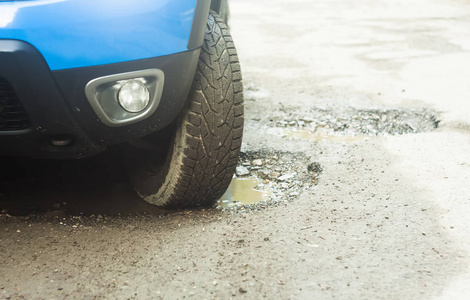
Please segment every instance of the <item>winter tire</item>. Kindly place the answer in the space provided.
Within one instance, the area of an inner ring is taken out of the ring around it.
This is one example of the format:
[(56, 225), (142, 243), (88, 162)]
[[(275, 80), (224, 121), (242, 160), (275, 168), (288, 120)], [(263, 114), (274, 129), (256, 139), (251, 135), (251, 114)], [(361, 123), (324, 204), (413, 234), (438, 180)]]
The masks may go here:
[(221, 18), (211, 10), (208, 20), (203, 44), (193, 84), (184, 109), (175, 124), (175, 129), (171, 135), (165, 160), (155, 163), (158, 153), (147, 150), (128, 162), (130, 177), (136, 191), (143, 199), (152, 204), (165, 207), (189, 207), (213, 205), (223, 194), (229, 185), (236, 167), (241, 145), (243, 129), (243, 90), (240, 67), (235, 47), (227, 27)]

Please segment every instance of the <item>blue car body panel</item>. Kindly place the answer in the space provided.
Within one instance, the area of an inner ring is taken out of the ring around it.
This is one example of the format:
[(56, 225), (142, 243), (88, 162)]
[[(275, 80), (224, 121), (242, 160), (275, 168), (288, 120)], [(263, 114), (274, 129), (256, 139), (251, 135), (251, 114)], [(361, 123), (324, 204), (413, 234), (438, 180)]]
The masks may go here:
[(188, 46), (194, 14), (196, 0), (133, 0), (131, 5), (128, 0), (37, 0), (33, 1), (0, 1), (0, 39), (12, 39), (27, 42), (36, 48), (44, 58), (52, 71), (58, 70), (109, 64), (168, 55), (188, 50)]
[[(29, 156), (37, 158), (67, 159), (88, 157), (102, 152), (109, 146), (124, 143), (164, 130), (177, 118), (185, 104), (195, 77), (201, 47), (204, 40), (210, 7), (218, 0), (28, 0), (10, 1), (0, 0), (0, 155)], [(149, 69), (159, 69), (165, 76), (160, 79), (163, 84), (163, 90), (156, 110), (135, 122), (118, 127), (109, 126), (102, 121), (93, 108), (85, 92), (86, 86), (97, 78), (128, 74)], [(59, 147), (50, 141), (66, 137), (70, 141), (67, 146)]]

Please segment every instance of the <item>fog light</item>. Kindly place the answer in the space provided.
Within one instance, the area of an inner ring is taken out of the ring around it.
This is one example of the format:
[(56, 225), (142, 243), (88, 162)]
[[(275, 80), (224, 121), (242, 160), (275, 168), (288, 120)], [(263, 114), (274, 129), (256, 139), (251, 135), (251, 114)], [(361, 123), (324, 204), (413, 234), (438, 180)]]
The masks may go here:
[(118, 93), (118, 99), (119, 103), (126, 111), (134, 113), (139, 112), (145, 109), (148, 104), (150, 99), (150, 95), (149, 91), (145, 85), (139, 81), (135, 80), (129, 80), (124, 83), (121, 87)]

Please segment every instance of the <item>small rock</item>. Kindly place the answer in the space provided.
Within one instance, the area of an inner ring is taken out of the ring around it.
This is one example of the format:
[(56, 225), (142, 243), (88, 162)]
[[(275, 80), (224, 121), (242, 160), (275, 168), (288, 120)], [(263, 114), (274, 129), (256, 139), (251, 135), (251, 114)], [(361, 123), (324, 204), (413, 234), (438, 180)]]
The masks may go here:
[(314, 119), (308, 117), (304, 117), (299, 119), (302, 121), (308, 123), (314, 122)]
[(270, 240), (269, 237), (265, 237), (264, 240), (265, 241), (269, 241)]
[(247, 293), (247, 290), (245, 288), (241, 287), (239, 289), (240, 294), (241, 293)]
[(292, 178), (295, 176), (292, 174), (286, 174), (284, 175), (283, 175), (277, 178), (277, 180), (282, 181), (284, 181)]
[(258, 166), (262, 166), (263, 164), (262, 160), (260, 159), (256, 159), (252, 161), (253, 165)]
[(0, 220), (6, 220), (12, 218), (12, 216), (8, 214), (0, 214)]
[(271, 172), (266, 169), (262, 169), (258, 171), (258, 176), (263, 179), (265, 179), (269, 177), (270, 173)]
[(321, 163), (316, 162), (312, 162), (314, 163), (309, 164), (307, 168), (308, 172), (315, 173), (319, 174), (320, 173), (324, 170), (322, 168), (320, 164)]
[(246, 176), (250, 174), (250, 172), (248, 168), (244, 166), (237, 166), (236, 169), (236, 175), (239, 176)]
[(55, 210), (49, 211), (45, 213), (44, 212), (44, 217), (51, 218), (61, 218), (66, 217), (66, 213), (64, 211), (55, 209), (57, 210)]

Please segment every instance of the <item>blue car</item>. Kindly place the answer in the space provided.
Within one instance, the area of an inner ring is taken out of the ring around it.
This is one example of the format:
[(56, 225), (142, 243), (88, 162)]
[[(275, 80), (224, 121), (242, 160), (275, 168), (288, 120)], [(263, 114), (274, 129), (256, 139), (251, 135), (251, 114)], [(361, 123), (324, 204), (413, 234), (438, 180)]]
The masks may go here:
[(102, 153), (107, 147), (116, 145), (121, 151), (136, 192), (149, 203), (166, 207), (188, 207), (212, 205), (226, 190), (232, 178), (238, 160), (243, 130), (243, 87), (238, 57), (226, 23), (228, 16), (227, 0), (32, 0), (28, 1), (0, 1), (0, 156), (25, 156), (44, 159), (79, 159)]

